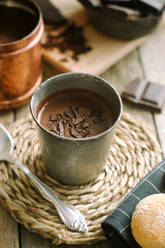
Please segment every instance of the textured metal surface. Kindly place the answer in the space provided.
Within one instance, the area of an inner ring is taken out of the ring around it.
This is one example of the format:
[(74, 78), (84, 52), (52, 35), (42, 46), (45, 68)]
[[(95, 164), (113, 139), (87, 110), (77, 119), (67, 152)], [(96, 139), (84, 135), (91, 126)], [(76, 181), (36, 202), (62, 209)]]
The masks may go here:
[[(109, 152), (114, 129), (120, 118), (122, 110), (122, 105), (119, 94), (116, 91), (109, 83), (99, 77), (93, 75), (81, 73), (65, 73), (49, 79), (38, 88), (32, 96), (31, 105), (31, 110), (33, 117), (37, 124), (40, 143), (44, 162), (49, 174), (59, 181), (65, 184), (84, 184), (96, 178), (101, 171), (103, 170), (106, 163)], [(38, 105), (44, 98), (57, 91), (69, 88), (89, 89), (96, 93), (97, 93), (104, 97), (110, 104), (113, 112), (115, 116), (115, 120), (112, 126), (101, 134), (87, 138), (67, 138), (60, 136), (58, 136), (48, 131), (41, 126), (36, 117), (36, 110)]]

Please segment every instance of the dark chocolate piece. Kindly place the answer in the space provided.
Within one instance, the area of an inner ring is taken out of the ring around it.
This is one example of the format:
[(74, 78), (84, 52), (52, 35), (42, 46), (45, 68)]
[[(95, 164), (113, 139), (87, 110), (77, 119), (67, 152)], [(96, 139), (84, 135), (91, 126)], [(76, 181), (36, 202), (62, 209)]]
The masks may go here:
[(56, 6), (52, 4), (50, 0), (35, 0), (36, 4), (37, 3), (41, 10), (45, 23), (55, 25), (53, 26), (59, 27), (65, 24), (67, 24), (67, 20), (61, 13), (59, 9), (55, 7)]
[(121, 11), (119, 12), (123, 15), (124, 14), (130, 18), (132, 17), (136, 18), (137, 17), (141, 17), (143, 16), (143, 12), (142, 14), (139, 10), (136, 10), (131, 8), (115, 5), (108, 5), (108, 7), (114, 10)]
[(160, 14), (164, 8), (165, 2), (164, 0), (100, 0), (102, 3), (107, 4), (113, 4), (121, 6), (135, 9), (139, 10), (144, 13)]
[(156, 111), (161, 112), (162, 109), (165, 102), (165, 86), (155, 83), (146, 81), (145, 79), (141, 79), (137, 78), (131, 82), (123, 92), (121, 96), (123, 100), (125, 100), (136, 104), (142, 106), (149, 108)]
[(158, 11), (161, 11), (163, 8), (165, 4), (165, 1), (163, 0), (131, 0), (134, 1), (138, 2), (142, 5), (141, 6), (143, 5), (144, 7), (148, 7), (147, 6)]
[(61, 114), (51, 115), (50, 114), (49, 120), (47, 124), (47, 128), (51, 131), (58, 135), (66, 137), (82, 138), (87, 137), (92, 134), (91, 126), (93, 126), (96, 124), (107, 121), (106, 120), (106, 116), (104, 116), (105, 112), (101, 109), (99, 112), (97, 109), (89, 111), (89, 110), (77, 105), (73, 106), (70, 106), (68, 110), (69, 111), (62, 112)]

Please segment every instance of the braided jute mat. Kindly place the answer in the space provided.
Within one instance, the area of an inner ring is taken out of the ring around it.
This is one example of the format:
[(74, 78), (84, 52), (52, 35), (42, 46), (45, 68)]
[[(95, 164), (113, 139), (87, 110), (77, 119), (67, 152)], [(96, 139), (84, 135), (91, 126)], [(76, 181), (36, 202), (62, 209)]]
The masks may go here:
[(101, 228), (101, 223), (106, 217), (118, 204), (122, 199), (156, 164), (161, 161), (161, 151), (156, 138), (152, 136), (152, 131), (144, 124), (139, 123), (129, 115), (124, 113), (121, 120), (116, 129), (111, 148), (108, 161), (104, 171), (96, 180), (86, 185), (76, 186), (63, 185), (59, 183), (46, 174), (42, 159), (38, 142), (35, 123), (30, 117), (20, 119), (11, 125), (9, 130), (14, 138), (16, 146), (13, 154), (29, 167), (32, 172), (34, 173), (57, 193), (60, 199), (65, 201), (73, 205), (84, 214), (89, 229), (89, 233), (81, 233), (69, 230), (62, 222), (58, 216), (55, 207), (41, 196), (23, 172), (14, 165), (3, 162), (0, 163), (0, 201), (11, 214), (15, 220), (22, 224), (31, 231), (37, 233), (46, 238), (51, 239), (53, 244), (91, 244), (106, 239)]

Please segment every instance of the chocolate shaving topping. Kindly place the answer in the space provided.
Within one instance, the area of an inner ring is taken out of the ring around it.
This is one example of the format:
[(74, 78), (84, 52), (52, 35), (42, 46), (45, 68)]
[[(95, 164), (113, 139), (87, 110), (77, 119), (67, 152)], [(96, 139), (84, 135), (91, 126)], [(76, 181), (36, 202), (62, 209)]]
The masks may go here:
[(76, 105), (77, 106), (70, 106), (68, 110), (62, 113), (54, 115), (50, 115), (49, 121), (47, 127), (48, 125), (49, 130), (61, 136), (68, 137), (79, 138), (83, 138), (91, 136), (93, 132), (91, 127), (97, 123), (101, 122), (102, 120), (103, 111), (94, 110), (90, 111), (89, 110)]
[(49, 121), (48, 124), (48, 129), (51, 131), (57, 133), (55, 134), (59, 134), (59, 130), (58, 132), (57, 127), (52, 121)]
[(82, 136), (79, 131), (75, 128), (73, 127), (70, 131), (72, 136), (75, 138), (82, 138)]
[(64, 126), (64, 136), (69, 137), (70, 135), (69, 128), (70, 130), (69, 124), (67, 122)]
[(60, 136), (64, 136), (64, 127), (61, 121), (58, 123), (59, 127), (59, 132)]
[(57, 117), (58, 116), (50, 115), (49, 121), (56, 121)]

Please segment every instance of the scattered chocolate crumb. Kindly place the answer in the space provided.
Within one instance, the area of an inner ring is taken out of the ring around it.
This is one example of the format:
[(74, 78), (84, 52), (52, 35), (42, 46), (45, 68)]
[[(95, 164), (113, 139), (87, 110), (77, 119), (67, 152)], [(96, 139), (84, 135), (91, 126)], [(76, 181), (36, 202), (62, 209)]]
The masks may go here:
[(62, 62), (68, 62), (67, 58), (63, 58), (59, 60)]
[(47, 30), (47, 35), (46, 39), (42, 44), (43, 47), (48, 49), (53, 48), (57, 48), (59, 49), (61, 53), (65, 53), (67, 50), (71, 50), (72, 52), (72, 59), (76, 61), (80, 60), (79, 59), (79, 55), (82, 54), (84, 54), (90, 51), (91, 51), (92, 48), (86, 44), (87, 42), (83, 34), (83, 28), (82, 26), (78, 26), (74, 23), (67, 23), (69, 24), (63, 26), (63, 30), (61, 32), (61, 26), (58, 34), (54, 34), (51, 29)]

